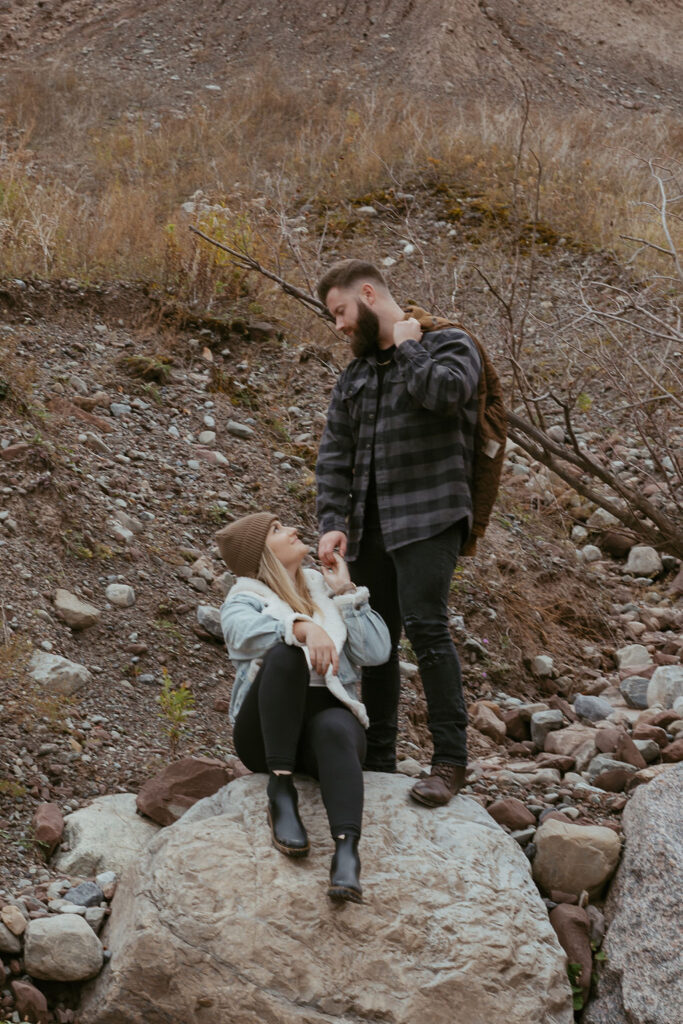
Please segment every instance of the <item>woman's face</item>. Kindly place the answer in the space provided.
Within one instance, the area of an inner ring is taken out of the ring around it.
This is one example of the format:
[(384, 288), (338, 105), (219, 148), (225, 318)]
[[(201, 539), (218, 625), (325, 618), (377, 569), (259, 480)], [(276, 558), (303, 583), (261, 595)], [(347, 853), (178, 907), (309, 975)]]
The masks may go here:
[(311, 549), (299, 539), (296, 528), (292, 527), (284, 527), (277, 519), (271, 526), (266, 539), (266, 545), (275, 556), (282, 564), (286, 570), (291, 571), (298, 567)]

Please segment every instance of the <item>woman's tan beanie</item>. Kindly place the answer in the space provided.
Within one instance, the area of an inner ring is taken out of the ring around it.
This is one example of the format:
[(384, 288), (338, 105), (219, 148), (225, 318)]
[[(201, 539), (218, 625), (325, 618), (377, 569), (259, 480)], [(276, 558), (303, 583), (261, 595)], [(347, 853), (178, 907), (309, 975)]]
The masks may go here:
[(244, 517), (225, 527), (216, 534), (216, 540), (221, 556), (230, 570), (237, 576), (257, 577), (261, 557), (269, 530), (273, 522), (277, 520), (277, 516), (267, 512), (259, 512)]

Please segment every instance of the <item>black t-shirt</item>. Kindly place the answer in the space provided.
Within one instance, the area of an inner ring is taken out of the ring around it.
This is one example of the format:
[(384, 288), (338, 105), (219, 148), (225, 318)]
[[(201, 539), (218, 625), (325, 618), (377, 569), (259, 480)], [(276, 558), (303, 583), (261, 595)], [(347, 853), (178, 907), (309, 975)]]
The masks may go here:
[[(380, 529), (380, 522), (377, 495), (375, 472), (374, 449), (374, 437), (373, 440), (373, 450), (370, 469), (370, 473), (366, 499), (364, 521), (364, 531)], [(393, 362), (396, 349), (394, 344), (390, 348), (379, 350), (376, 357), (377, 379), (377, 401), (375, 413), (375, 425), (377, 420), (385, 375)]]

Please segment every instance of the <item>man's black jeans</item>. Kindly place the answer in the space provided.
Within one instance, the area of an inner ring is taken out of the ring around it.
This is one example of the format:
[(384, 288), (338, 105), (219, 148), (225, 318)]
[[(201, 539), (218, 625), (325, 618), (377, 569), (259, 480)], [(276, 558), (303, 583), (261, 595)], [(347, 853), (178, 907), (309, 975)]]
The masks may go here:
[(467, 716), (463, 695), (460, 662), (448, 629), (448, 599), (450, 584), (464, 536), (465, 523), (461, 521), (435, 536), (386, 552), (380, 529), (365, 529), (358, 558), (348, 566), (354, 583), (368, 587), (372, 606), (385, 620), (392, 639), (392, 654), (384, 665), (362, 669), (362, 695), (370, 720), (365, 766), (367, 770), (394, 772), (396, 765), (396, 744), (400, 687), (398, 643), (403, 625), (417, 657), (427, 704), (434, 749), (432, 763), (467, 764), (466, 732)]

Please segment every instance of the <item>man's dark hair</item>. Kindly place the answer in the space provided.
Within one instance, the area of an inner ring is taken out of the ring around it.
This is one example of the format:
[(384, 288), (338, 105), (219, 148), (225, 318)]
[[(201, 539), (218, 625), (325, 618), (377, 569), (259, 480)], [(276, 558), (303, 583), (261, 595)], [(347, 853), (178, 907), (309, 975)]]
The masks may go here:
[(386, 281), (380, 270), (372, 263), (357, 259), (347, 259), (334, 264), (322, 277), (317, 286), (317, 295), (321, 302), (325, 303), (329, 292), (334, 288), (347, 288), (360, 280), (370, 280), (387, 288)]

